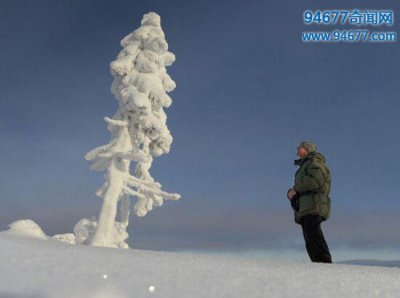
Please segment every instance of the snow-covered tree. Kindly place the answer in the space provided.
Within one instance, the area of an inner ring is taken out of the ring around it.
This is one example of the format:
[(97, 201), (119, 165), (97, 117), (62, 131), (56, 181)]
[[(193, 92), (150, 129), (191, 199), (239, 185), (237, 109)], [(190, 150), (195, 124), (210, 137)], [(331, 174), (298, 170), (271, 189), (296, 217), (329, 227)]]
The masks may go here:
[[(173, 138), (166, 124), (167, 116), (163, 109), (170, 107), (172, 100), (168, 93), (176, 87), (175, 83), (166, 72), (166, 67), (171, 65), (175, 60), (175, 55), (168, 51), (168, 46), (160, 22), (160, 16), (153, 12), (144, 15), (139, 28), (122, 39), (121, 44), (123, 48), (116, 58), (110, 65), (111, 73), (114, 78), (111, 90), (119, 102), (119, 108), (112, 118), (105, 117), (111, 136), (111, 141), (107, 144), (94, 149), (86, 154), (85, 158), (93, 163), (91, 167), (93, 170), (106, 171), (104, 184), (95, 193), (104, 200), (98, 220), (94, 219), (83, 219), (75, 226), (76, 242), (85, 242), (97, 246), (120, 247), (128, 247), (125, 241), (128, 237), (126, 230), (129, 223), (130, 209), (130, 196), (137, 199), (134, 206), (134, 213), (138, 216), (144, 216), (155, 206), (161, 206), (164, 199), (176, 200), (180, 198), (180, 194), (168, 193), (161, 189), (161, 184), (155, 181), (149, 173), (153, 158), (169, 152)], [(131, 162), (135, 162), (134, 173), (130, 172)]]

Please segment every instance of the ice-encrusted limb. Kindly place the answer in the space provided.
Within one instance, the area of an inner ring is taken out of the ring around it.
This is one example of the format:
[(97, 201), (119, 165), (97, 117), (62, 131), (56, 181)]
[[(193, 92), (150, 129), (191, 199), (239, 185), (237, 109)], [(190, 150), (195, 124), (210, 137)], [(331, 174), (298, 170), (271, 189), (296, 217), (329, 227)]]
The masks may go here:
[(129, 123), (126, 121), (114, 119), (108, 117), (104, 117), (104, 119), (108, 124), (121, 127), (127, 127)]
[(144, 181), (132, 176), (129, 176), (127, 180), (128, 185), (131, 186), (138, 188), (139, 187), (146, 191), (147, 193), (151, 193), (157, 195), (158, 195), (166, 199), (173, 200), (178, 200), (180, 197), (180, 195), (175, 193), (169, 193), (161, 190), (161, 185), (159, 184)]
[(131, 189), (131, 188), (124, 186), (122, 189), (125, 194), (138, 197), (138, 198), (145, 199), (146, 197), (141, 193)]
[(115, 152), (111, 151), (103, 153), (98, 153), (96, 157), (96, 158), (100, 159), (104, 159), (119, 158), (132, 161), (142, 162), (146, 162), (149, 160), (148, 156), (141, 151), (142, 150), (136, 150), (138, 151), (122, 152)]
[(99, 154), (104, 154), (108, 152), (109, 152), (109, 150), (113, 145), (113, 143), (108, 143), (110, 144), (107, 144), (97, 147), (94, 149), (85, 154), (85, 159), (89, 161), (96, 159)]

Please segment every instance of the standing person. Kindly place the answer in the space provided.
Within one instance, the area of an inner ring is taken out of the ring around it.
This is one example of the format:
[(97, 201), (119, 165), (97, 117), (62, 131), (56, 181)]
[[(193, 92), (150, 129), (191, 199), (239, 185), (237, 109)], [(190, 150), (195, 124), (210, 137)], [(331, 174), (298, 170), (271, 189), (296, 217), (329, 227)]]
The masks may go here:
[(303, 141), (297, 148), (297, 155), (300, 158), (294, 161), (299, 167), (295, 174), (295, 182), (294, 187), (288, 190), (287, 196), (291, 203), (295, 216), (295, 222), (301, 225), (308, 254), (312, 262), (328, 263), (332, 263), (332, 258), (321, 228), (321, 223), (329, 218), (330, 214), (330, 199), (329, 195), (331, 184), (330, 172), (325, 162), (325, 157), (320, 153), (316, 151), (317, 147), (314, 143), (307, 141)]

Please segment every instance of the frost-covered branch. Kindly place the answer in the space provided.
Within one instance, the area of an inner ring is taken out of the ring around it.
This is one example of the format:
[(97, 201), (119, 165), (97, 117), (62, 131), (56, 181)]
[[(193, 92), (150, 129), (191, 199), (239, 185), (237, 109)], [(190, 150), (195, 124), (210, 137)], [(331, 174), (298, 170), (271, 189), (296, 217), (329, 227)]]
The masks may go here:
[(134, 187), (141, 188), (145, 191), (153, 194), (158, 195), (166, 199), (173, 200), (177, 200), (181, 197), (180, 196), (179, 194), (172, 193), (168, 193), (160, 189), (161, 185), (156, 187), (149, 186), (149, 185), (145, 183), (141, 180), (131, 176), (131, 177), (128, 178), (128, 183), (129, 185)]
[(110, 117), (105, 117), (104, 119), (108, 124), (121, 127), (126, 127), (128, 126), (128, 122), (126, 121), (119, 120), (108, 118)]

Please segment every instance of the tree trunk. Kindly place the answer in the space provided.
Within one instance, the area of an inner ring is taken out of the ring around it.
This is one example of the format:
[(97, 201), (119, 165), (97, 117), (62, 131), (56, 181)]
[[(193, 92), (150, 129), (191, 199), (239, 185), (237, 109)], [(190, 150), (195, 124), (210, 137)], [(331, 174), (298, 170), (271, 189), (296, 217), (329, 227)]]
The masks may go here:
[(109, 169), (108, 173), (109, 177), (109, 185), (106, 193), (103, 200), (103, 203), (99, 217), (97, 229), (94, 237), (92, 241), (92, 245), (97, 246), (112, 246), (113, 234), (114, 226), (117, 210), (117, 206), (119, 198), (121, 194), (123, 181), (117, 166), (114, 163), (118, 162), (114, 157)]

